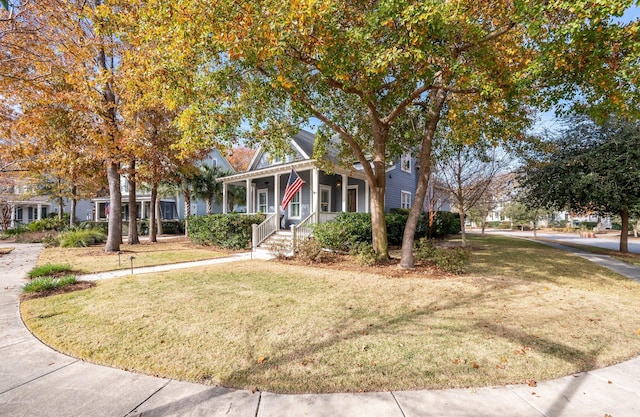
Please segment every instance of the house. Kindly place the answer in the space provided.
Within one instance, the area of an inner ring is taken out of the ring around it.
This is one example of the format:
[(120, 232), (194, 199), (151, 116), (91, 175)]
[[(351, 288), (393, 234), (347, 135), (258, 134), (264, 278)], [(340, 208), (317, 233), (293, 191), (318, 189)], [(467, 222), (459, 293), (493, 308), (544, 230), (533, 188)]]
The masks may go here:
[[(291, 229), (295, 233), (296, 228), (303, 228), (309, 223), (320, 223), (333, 219), (339, 212), (370, 212), (370, 189), (360, 163), (346, 169), (337, 162), (337, 153), (330, 151), (326, 158), (331, 164), (331, 173), (323, 170), (318, 162), (312, 158), (315, 140), (315, 134), (302, 130), (290, 139), (290, 152), (284, 157), (273, 155), (261, 148), (257, 150), (246, 171), (218, 179), (223, 185), (223, 212), (226, 213), (226, 203), (229, 186), (240, 186), (246, 189), (246, 212), (267, 214), (267, 219), (256, 232), (259, 236), (254, 238), (254, 247), (279, 229)], [(395, 208), (408, 208), (412, 206), (418, 179), (419, 167), (416, 166), (416, 161), (408, 152), (397, 162), (389, 166), (386, 171), (387, 178), (385, 200), (386, 211)], [(285, 211), (280, 208), (290, 174), (293, 169), (305, 183), (293, 197)], [(434, 187), (430, 187), (431, 195), (438, 194)]]
[[(173, 220), (184, 219), (185, 215), (184, 195), (179, 192), (174, 195), (164, 195), (160, 196), (160, 204), (161, 218), (164, 220)], [(151, 195), (150, 190), (137, 183), (136, 192), (136, 202), (138, 217), (140, 219), (148, 219), (151, 208)], [(198, 162), (198, 165), (207, 165), (213, 167), (218, 166), (223, 170), (229, 172), (235, 172), (225, 157), (216, 149), (212, 149), (208, 156)], [(92, 199), (93, 204), (92, 217), (94, 221), (106, 221), (109, 210), (109, 196), (97, 197)], [(129, 181), (124, 174), (121, 178), (122, 210), (123, 220), (128, 220), (128, 215)], [(206, 212), (206, 202), (202, 200), (191, 199), (190, 204), (190, 210), (192, 215), (204, 215)], [(218, 213), (222, 212), (222, 204), (214, 202), (213, 211)]]
[(2, 183), (0, 187), (0, 222), (3, 227), (12, 228), (23, 225), (45, 218), (54, 211), (54, 206), (51, 202), (48, 197), (36, 195), (33, 185), (27, 180), (7, 175), (2, 179)]

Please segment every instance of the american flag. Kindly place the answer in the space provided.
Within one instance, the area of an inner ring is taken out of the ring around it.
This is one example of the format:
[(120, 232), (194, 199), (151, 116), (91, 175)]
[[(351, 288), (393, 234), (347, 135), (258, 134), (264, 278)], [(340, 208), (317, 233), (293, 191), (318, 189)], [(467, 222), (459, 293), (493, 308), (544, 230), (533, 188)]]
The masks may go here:
[(305, 182), (298, 176), (296, 172), (292, 169), (290, 173), (288, 182), (286, 187), (284, 196), (281, 207), (282, 207), (282, 210), (286, 210), (290, 202), (298, 191), (301, 189)]

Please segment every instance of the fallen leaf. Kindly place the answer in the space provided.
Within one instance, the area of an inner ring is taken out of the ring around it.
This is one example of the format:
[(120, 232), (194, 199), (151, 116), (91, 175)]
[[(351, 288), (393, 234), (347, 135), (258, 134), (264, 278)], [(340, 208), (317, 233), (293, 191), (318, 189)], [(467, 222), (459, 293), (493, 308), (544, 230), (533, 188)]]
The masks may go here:
[(495, 366), (497, 367), (495, 368), (501, 369), (505, 369), (505, 365), (501, 364), (499, 364)]
[(528, 384), (528, 386), (532, 387), (536, 387), (537, 386), (537, 382), (536, 381), (532, 379), (533, 380), (528, 380), (524, 381)]
[(263, 364), (266, 360), (266, 358), (264, 357), (260, 357), (257, 361), (258, 364)]
[(472, 361), (472, 367), (476, 369), (480, 368), (480, 365), (478, 364), (474, 361), (473, 363)]
[(608, 381), (608, 384), (613, 384), (613, 382), (612, 381)]

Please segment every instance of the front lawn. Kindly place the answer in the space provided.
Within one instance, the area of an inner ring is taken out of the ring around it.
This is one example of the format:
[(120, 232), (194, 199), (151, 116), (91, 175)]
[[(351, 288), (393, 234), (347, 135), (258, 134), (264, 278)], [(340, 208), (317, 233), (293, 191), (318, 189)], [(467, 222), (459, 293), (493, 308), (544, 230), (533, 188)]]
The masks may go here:
[(145, 242), (137, 245), (121, 244), (121, 254), (113, 253), (104, 253), (104, 245), (97, 245), (89, 247), (72, 248), (50, 247), (43, 251), (38, 260), (38, 265), (63, 262), (73, 266), (73, 270), (83, 273), (91, 273), (130, 268), (132, 255), (134, 267), (139, 267), (160, 265), (216, 258), (229, 255), (227, 253), (215, 248), (193, 244), (187, 238), (175, 238), (154, 243)]
[(640, 285), (568, 253), (525, 240), (493, 237), (471, 239), (473, 253), (467, 275), (422, 276), (412, 273), (402, 277), (389, 278), (363, 270), (337, 270), (270, 261), (250, 261), (106, 280), (90, 290), (25, 301), (20, 305), (24, 321), (39, 338), (59, 351), (96, 363), (174, 379), (277, 392), (379, 391), (478, 386), (514, 383), (531, 383), (609, 365), (640, 354)]

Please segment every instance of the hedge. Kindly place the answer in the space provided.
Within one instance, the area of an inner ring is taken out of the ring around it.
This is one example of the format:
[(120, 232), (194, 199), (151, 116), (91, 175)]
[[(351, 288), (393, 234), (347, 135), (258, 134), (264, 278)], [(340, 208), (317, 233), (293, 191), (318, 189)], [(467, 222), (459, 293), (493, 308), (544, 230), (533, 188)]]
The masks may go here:
[[(323, 246), (334, 250), (347, 251), (356, 244), (365, 243), (371, 244), (372, 239), (371, 218), (370, 213), (340, 213), (333, 221), (314, 226), (314, 236)], [(454, 213), (446, 212), (436, 212), (432, 227), (428, 226), (429, 220), (428, 216), (423, 214), (420, 218), (416, 228), (415, 239), (423, 237), (432, 238), (442, 238), (448, 235), (458, 233), (460, 229), (459, 217)], [(409, 210), (395, 209), (385, 215), (387, 226), (387, 235), (389, 246), (401, 246)]]
[(247, 248), (251, 240), (252, 230), (252, 225), (262, 223), (265, 219), (265, 215), (248, 215), (236, 213), (229, 214), (215, 214), (203, 216), (190, 216), (187, 222), (188, 226), (188, 234), (192, 242), (199, 244), (216, 246), (227, 249), (240, 249)]

